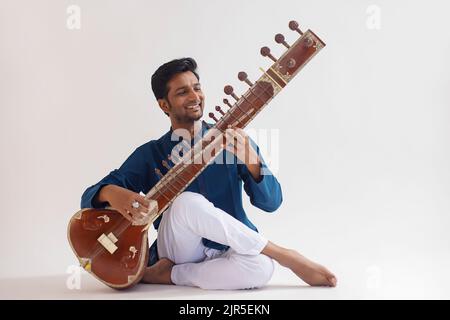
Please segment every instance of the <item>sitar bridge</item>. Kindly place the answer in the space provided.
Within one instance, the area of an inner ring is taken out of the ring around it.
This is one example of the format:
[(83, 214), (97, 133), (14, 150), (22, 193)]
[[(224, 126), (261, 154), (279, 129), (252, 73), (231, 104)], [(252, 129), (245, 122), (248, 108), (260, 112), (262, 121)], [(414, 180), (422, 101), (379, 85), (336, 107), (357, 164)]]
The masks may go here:
[(113, 254), (118, 248), (115, 244), (118, 240), (112, 232), (111, 232), (107, 235), (104, 234), (104, 233), (97, 239), (104, 248), (111, 254)]

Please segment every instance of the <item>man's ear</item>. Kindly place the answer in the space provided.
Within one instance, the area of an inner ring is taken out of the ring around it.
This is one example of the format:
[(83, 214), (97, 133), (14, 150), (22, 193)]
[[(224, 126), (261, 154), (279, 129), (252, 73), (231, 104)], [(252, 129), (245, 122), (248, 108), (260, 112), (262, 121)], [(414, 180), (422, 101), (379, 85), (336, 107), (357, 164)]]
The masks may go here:
[(158, 99), (158, 102), (159, 106), (164, 113), (168, 115), (169, 111), (169, 105), (166, 99)]

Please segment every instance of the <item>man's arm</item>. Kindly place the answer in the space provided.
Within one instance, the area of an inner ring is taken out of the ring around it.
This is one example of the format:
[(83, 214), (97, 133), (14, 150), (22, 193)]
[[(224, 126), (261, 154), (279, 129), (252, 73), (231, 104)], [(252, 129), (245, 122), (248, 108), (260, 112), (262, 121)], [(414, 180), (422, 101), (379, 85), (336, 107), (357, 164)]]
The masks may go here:
[(112, 171), (97, 183), (87, 188), (84, 192), (81, 198), (81, 208), (101, 208), (110, 205), (111, 190), (115, 189), (111, 186), (116, 186), (127, 189), (136, 193), (143, 191), (147, 191), (150, 187), (151, 182), (149, 180), (150, 175), (148, 171), (151, 167), (147, 162), (151, 157), (146, 150), (141, 147), (135, 150), (119, 168)]
[(226, 134), (227, 143), (225, 149), (234, 154), (241, 162), (245, 164), (249, 172), (252, 176), (254, 180), (258, 182), (262, 179), (261, 174), (261, 162), (257, 152), (250, 142), (250, 139), (243, 129), (239, 129), (227, 130)]
[(226, 145), (225, 149), (230, 152), (235, 154), (242, 164), (238, 164), (238, 172), (244, 183), (244, 190), (249, 195), (251, 204), (267, 212), (272, 212), (279, 208), (282, 202), (282, 194), (281, 187), (277, 180), (266, 166), (259, 152), (259, 148), (246, 134), (242, 129), (237, 129), (229, 132), (227, 137), (228, 141), (233, 141), (229, 139), (235, 139), (234, 145)]
[(92, 201), (92, 202), (94, 205), (95, 206), (101, 206), (102, 203), (107, 203), (105, 204), (110, 205), (110, 194), (111, 188), (112, 188), (116, 185), (106, 185), (99, 189), (99, 190)]
[(249, 172), (252, 176), (255, 181), (255, 182), (259, 182), (262, 180), (261, 169), (262, 164), (261, 163), (259, 159), (259, 157), (256, 164), (250, 163), (248, 164), (246, 163), (247, 168)]

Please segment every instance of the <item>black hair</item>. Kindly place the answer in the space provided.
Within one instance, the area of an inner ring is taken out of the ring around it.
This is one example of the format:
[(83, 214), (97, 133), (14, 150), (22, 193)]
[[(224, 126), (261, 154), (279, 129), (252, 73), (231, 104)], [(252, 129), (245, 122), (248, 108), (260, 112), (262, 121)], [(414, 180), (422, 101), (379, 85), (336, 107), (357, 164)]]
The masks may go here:
[(199, 76), (196, 71), (197, 65), (196, 61), (192, 58), (182, 58), (180, 59), (175, 59), (162, 65), (156, 70), (152, 76), (151, 80), (151, 84), (154, 95), (157, 100), (167, 98), (168, 90), (167, 84), (176, 74), (188, 71), (192, 71), (199, 81)]

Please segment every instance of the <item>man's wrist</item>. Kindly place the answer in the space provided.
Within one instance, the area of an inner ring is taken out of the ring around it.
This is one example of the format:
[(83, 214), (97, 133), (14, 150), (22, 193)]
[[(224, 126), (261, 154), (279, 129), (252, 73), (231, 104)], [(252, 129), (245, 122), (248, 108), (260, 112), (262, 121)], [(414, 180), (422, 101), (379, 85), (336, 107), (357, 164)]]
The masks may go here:
[(253, 162), (253, 163), (246, 164), (248, 170), (256, 182), (260, 182), (262, 179), (261, 168), (262, 166), (260, 161), (258, 157), (256, 163)]
[(111, 190), (116, 186), (112, 185), (106, 185), (102, 187), (98, 193), (96, 199), (95, 197), (95, 201), (97, 204), (106, 203), (104, 202), (109, 203), (110, 196)]

